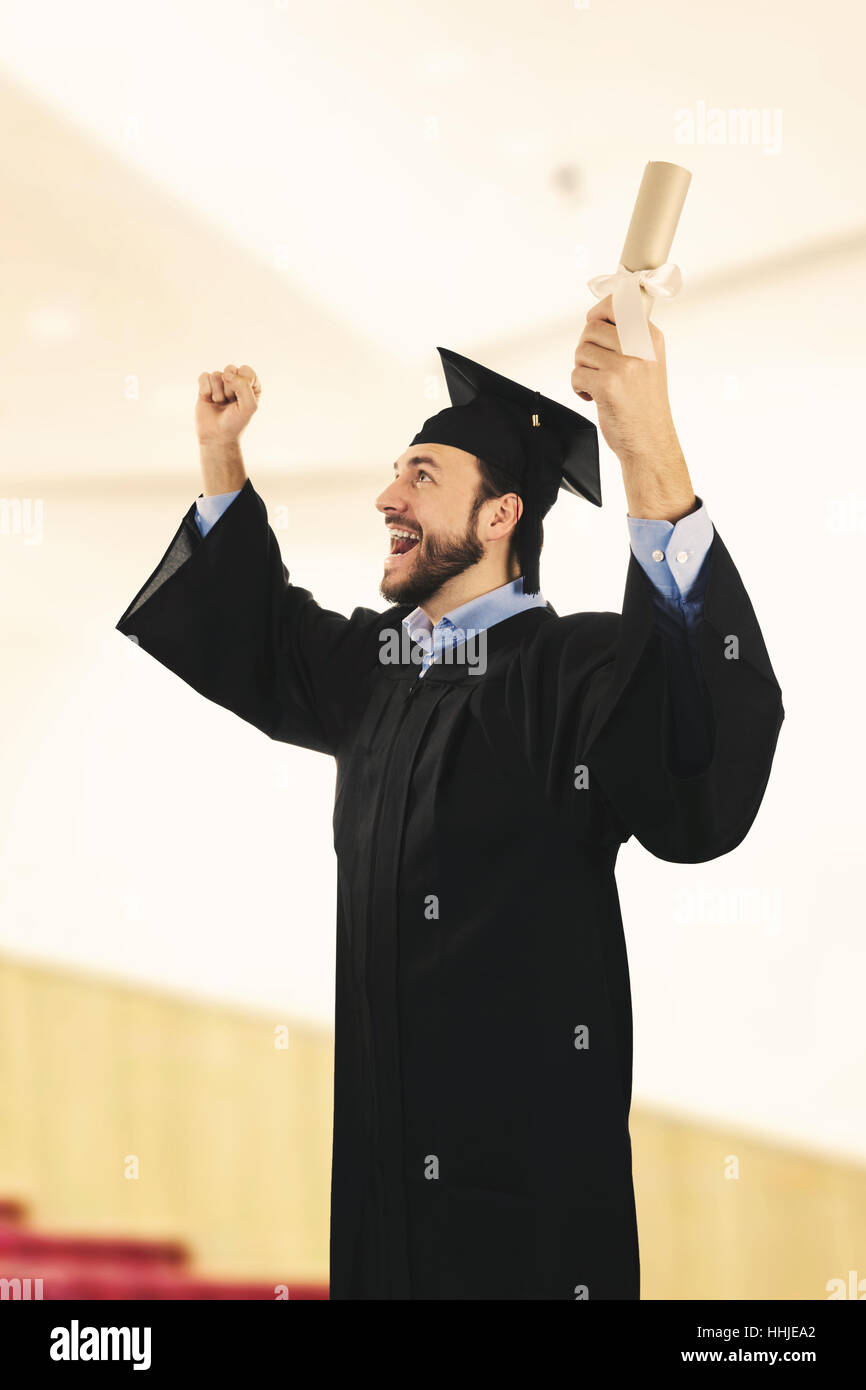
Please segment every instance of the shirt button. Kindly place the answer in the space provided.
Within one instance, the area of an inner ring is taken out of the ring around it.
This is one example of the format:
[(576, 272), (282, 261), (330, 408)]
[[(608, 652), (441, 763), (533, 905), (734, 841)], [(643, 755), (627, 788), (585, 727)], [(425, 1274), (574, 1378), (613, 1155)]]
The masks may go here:
[(684, 563), (688, 560), (689, 556), (688, 552), (684, 550), (677, 553), (676, 558), (677, 562)]
[(664, 559), (664, 553), (661, 549), (657, 549), (652, 552), (652, 559), (658, 563)]

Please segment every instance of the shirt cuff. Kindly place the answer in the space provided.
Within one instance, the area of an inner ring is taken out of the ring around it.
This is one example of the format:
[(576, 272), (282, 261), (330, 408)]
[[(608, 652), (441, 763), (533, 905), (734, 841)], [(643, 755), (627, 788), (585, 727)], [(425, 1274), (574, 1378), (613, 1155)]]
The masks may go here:
[(675, 523), (664, 520), (627, 517), (632, 552), (643, 570), (660, 593), (675, 599), (685, 599), (694, 585), (713, 540), (714, 529), (703, 500), (698, 497), (699, 507)]
[(209, 531), (235, 498), (239, 495), (240, 489), (231, 492), (204, 497), (200, 495), (196, 502), (195, 520), (202, 537), (206, 536)]

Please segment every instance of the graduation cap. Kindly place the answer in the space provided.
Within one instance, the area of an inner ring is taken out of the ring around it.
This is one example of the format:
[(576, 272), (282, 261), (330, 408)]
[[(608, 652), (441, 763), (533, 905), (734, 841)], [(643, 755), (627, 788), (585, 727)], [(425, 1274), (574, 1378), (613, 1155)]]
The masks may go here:
[(513, 482), (524, 503), (519, 530), (524, 593), (539, 592), (539, 559), (542, 540), (541, 520), (556, 500), (560, 487), (601, 506), (597, 426), (582, 415), (455, 352), (438, 347), (452, 405), (428, 419), (410, 444), (442, 444), (461, 448), (500, 468)]

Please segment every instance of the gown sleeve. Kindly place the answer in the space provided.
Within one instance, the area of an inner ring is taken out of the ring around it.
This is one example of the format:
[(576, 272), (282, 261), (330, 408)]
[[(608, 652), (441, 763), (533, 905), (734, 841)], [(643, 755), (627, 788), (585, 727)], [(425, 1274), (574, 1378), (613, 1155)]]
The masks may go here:
[[(674, 680), (688, 681), (689, 671), (654, 625), (649, 581), (632, 556), (629, 567), (621, 623), (614, 650), (591, 678), (578, 732), (578, 760), (584, 762), (627, 831), (658, 858), (678, 862), (703, 862), (729, 852), (743, 840), (755, 818), (767, 785), (784, 711), (781, 694), (751, 602), (729, 553), (717, 531), (709, 553), (703, 615), (695, 640), (699, 669), (689, 687), (689, 704), (671, 699)], [(697, 763), (680, 761), (675, 721), (689, 717), (704, 730), (705, 753)]]
[[(516, 748), (521, 749), (527, 772), (543, 786), (547, 803), (574, 808), (578, 832), (590, 826), (593, 837), (626, 840), (632, 835), (656, 857), (674, 862), (701, 863), (731, 851), (744, 839), (757, 813), (765, 791), (784, 714), (781, 694), (751, 602), (718, 530), (706, 558), (707, 574), (702, 616), (691, 646), (672, 640), (659, 624), (650, 581), (632, 553), (629, 562), (622, 614), (587, 613), (545, 624), (508, 675), (504, 701)], [(586, 780), (577, 791), (572, 773), (585, 768)]]
[(160, 562), (115, 626), (202, 695), (260, 729), (267, 737), (334, 755), (354, 719), (362, 667), (376, 664), (375, 612), (358, 607), (349, 618), (321, 608), (309, 591), (291, 584), (263, 503), (248, 478), (235, 499), (203, 538), (195, 522), (195, 503), (188, 511)]

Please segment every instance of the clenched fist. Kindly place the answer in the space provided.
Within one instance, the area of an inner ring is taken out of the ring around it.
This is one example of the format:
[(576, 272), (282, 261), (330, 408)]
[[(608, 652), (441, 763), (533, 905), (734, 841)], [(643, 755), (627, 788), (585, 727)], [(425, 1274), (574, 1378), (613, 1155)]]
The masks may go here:
[(222, 372), (202, 373), (198, 380), (198, 395), (195, 411), (195, 424), (199, 443), (227, 445), (237, 441), (257, 408), (261, 392), (261, 386), (254, 370), (247, 364), (238, 369), (228, 364)]

